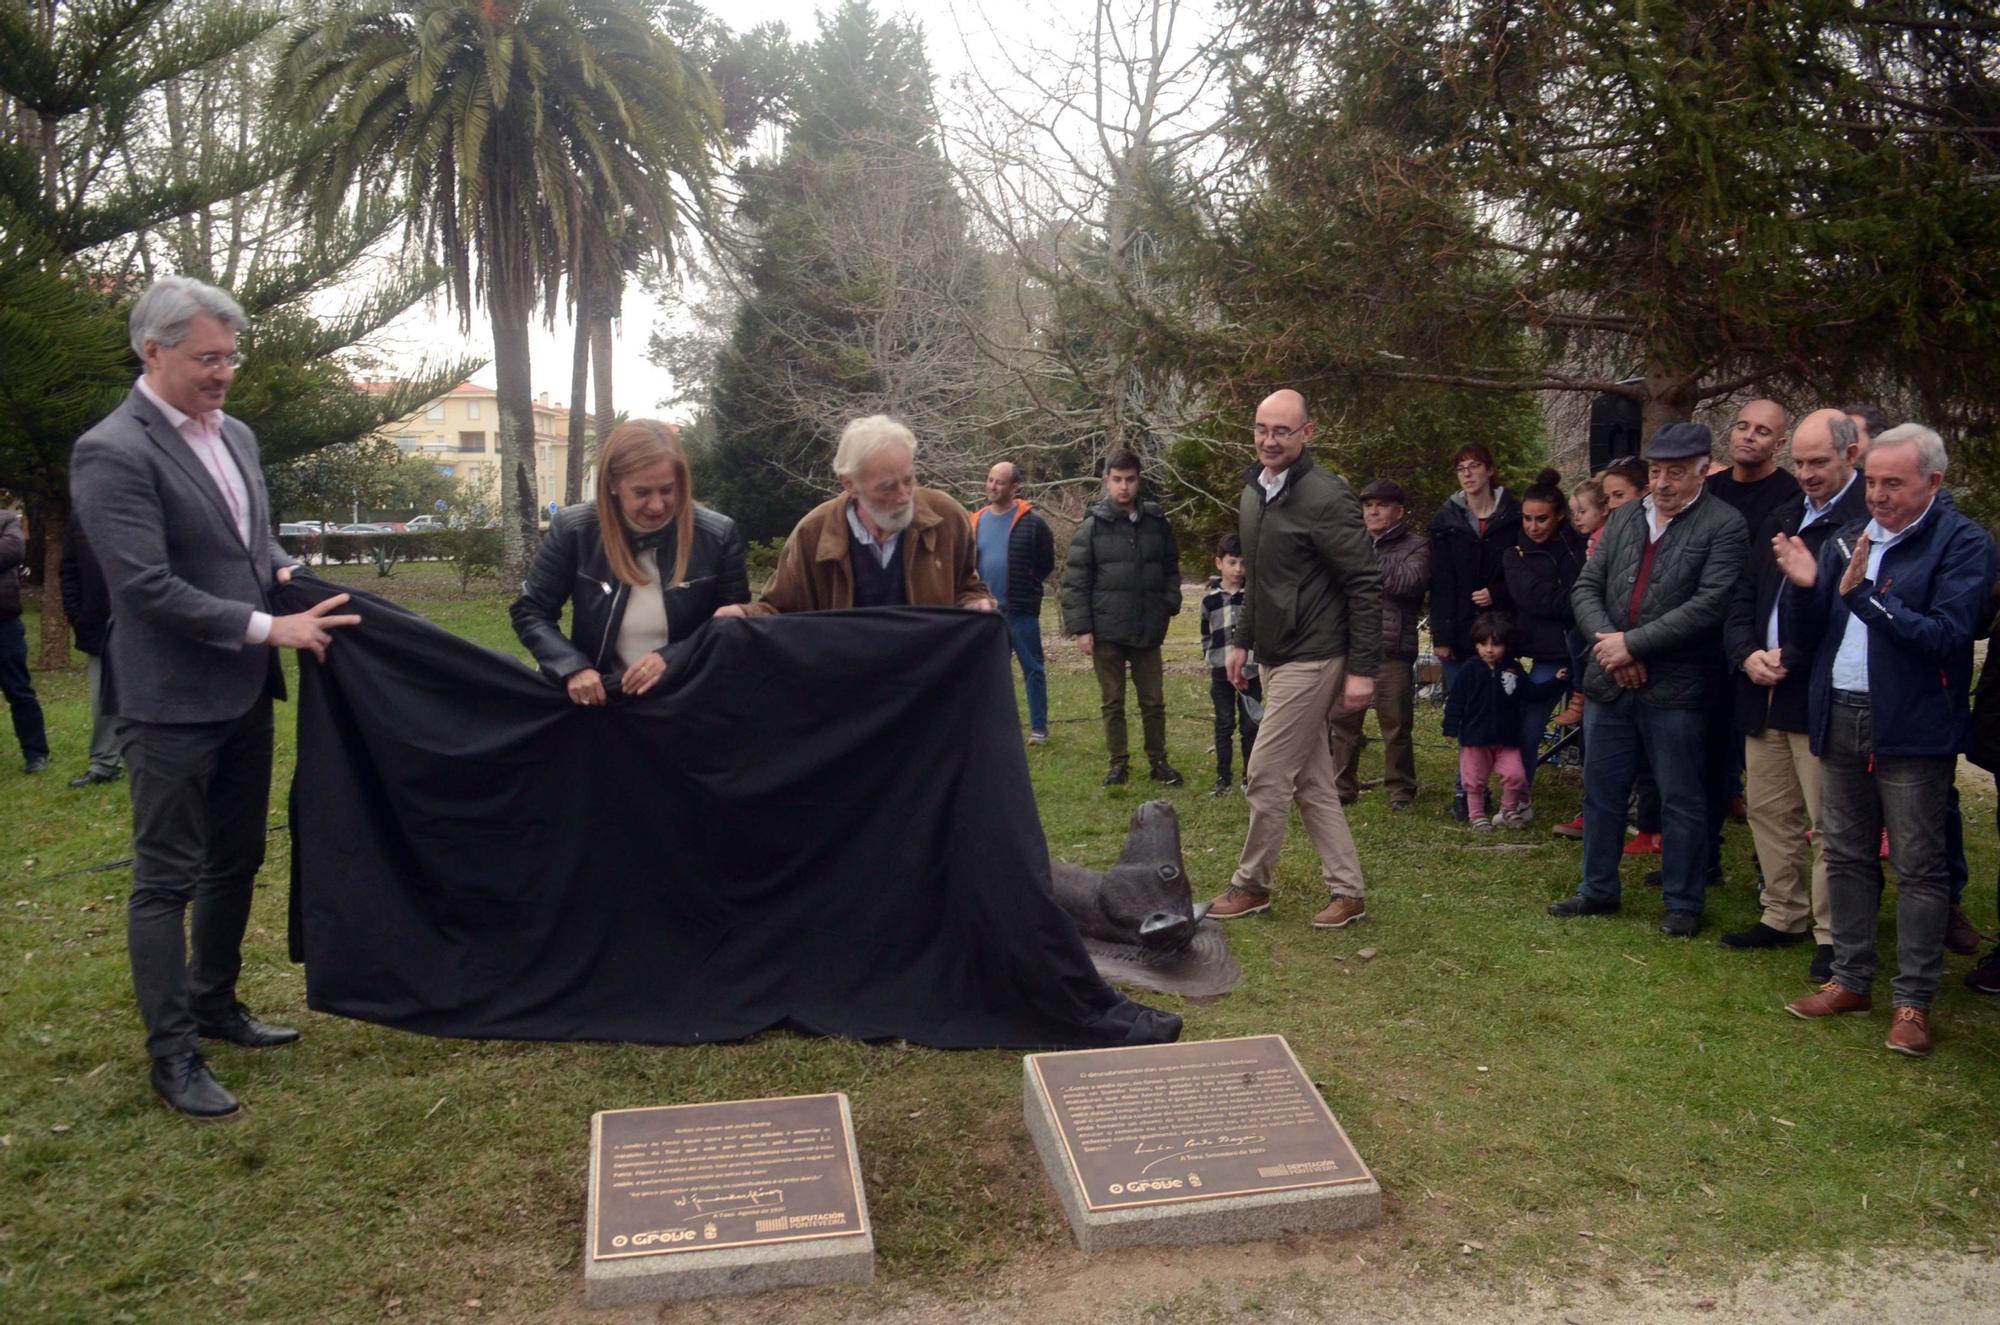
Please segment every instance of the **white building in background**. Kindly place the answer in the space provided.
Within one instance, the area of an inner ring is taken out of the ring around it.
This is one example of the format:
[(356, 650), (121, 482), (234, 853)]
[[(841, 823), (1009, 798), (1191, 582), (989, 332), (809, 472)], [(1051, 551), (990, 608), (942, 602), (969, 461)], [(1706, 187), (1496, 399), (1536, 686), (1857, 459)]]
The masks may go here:
[[(408, 417), (379, 431), (403, 450), (430, 457), (442, 473), (483, 493), (495, 490), (499, 460), (497, 395), (494, 388), (463, 383)], [(569, 410), (542, 391), (533, 402), (534, 462), (538, 508), (545, 513), (550, 502), (562, 503), (568, 451)], [(576, 500), (589, 499), (594, 475), (586, 468), (584, 492)], [(390, 390), (388, 384), (368, 383), (364, 389), (380, 391)]]

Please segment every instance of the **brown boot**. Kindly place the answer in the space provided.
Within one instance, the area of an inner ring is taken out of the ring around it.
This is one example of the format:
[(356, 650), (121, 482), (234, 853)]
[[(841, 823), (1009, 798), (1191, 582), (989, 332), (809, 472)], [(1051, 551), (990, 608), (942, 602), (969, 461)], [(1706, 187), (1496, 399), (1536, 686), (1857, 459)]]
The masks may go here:
[(1365, 905), (1361, 898), (1334, 896), (1329, 905), (1315, 916), (1311, 922), (1314, 928), (1335, 929), (1344, 927), (1364, 917)]
[(1981, 936), (1960, 906), (1953, 905), (1949, 911), (1944, 945), (1947, 951), (1960, 955), (1977, 955)]
[(1910, 1056), (1920, 1058), (1929, 1056), (1932, 1049), (1932, 1037), (1928, 1022), (1927, 1010), (1911, 1006), (1899, 1006), (1894, 1009), (1891, 1026), (1885, 1044), (1888, 1049)]
[(1855, 1015), (1866, 1014), (1872, 1010), (1872, 999), (1867, 996), (1853, 993), (1830, 979), (1815, 994), (1787, 1003), (1785, 1010), (1792, 1015), (1804, 1019), (1814, 1019), (1836, 1015)]
[(1269, 896), (1250, 892), (1232, 884), (1211, 903), (1207, 916), (1219, 920), (1231, 920), (1270, 911), (1271, 905)]
[(1584, 694), (1580, 690), (1572, 692), (1567, 706), (1551, 720), (1553, 725), (1559, 727), (1570, 727), (1578, 725), (1582, 719), (1585, 702)]

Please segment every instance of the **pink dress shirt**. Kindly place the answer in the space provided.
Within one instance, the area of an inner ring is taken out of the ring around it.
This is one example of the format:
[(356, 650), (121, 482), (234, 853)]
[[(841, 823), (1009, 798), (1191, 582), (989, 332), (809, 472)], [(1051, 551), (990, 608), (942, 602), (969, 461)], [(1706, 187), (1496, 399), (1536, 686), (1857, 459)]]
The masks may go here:
[[(142, 375), (135, 386), (161, 412), (217, 486), (232, 517), (240, 540), (249, 548), (251, 536), (249, 496), (245, 479), (222, 437), (220, 410), (199, 415), (188, 415), (162, 398)], [(271, 631), (271, 614), (252, 608), (244, 637), (245, 644), (257, 645), (266, 642)]]

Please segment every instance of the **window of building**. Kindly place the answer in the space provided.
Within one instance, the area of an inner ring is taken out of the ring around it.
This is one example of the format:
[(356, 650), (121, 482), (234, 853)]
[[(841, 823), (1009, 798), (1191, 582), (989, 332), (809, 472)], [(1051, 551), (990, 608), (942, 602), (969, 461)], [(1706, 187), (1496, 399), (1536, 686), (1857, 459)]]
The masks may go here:
[(458, 437), (460, 450), (469, 451), (484, 452), (487, 448), (487, 436), (482, 430), (460, 431)]
[(424, 414), (427, 419), (433, 421), (442, 421), (445, 415), (443, 403), (439, 402), (429, 406)]
[(481, 403), (475, 400), (466, 402), (466, 417), (470, 420), (476, 420), (481, 418)]

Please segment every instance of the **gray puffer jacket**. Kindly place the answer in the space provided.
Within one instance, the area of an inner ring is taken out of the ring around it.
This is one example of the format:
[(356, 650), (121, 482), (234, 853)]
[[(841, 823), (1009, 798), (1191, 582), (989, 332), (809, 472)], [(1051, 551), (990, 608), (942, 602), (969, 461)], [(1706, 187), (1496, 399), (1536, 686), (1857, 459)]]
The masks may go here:
[[(1725, 668), (1720, 638), (1729, 600), (1747, 565), (1747, 534), (1740, 514), (1723, 502), (1705, 494), (1683, 509), (1660, 536), (1635, 623), (1628, 623), (1628, 608), (1648, 546), (1648, 516), (1644, 502), (1632, 502), (1612, 513), (1595, 554), (1585, 563), (1571, 596), (1577, 627), (1588, 647), (1603, 632), (1625, 632), (1627, 650), (1647, 668), (1647, 683), (1637, 691), (1642, 701), (1663, 708), (1693, 708), (1724, 701)], [(1624, 692), (1593, 656), (1587, 666), (1582, 687), (1591, 700), (1610, 703)]]

